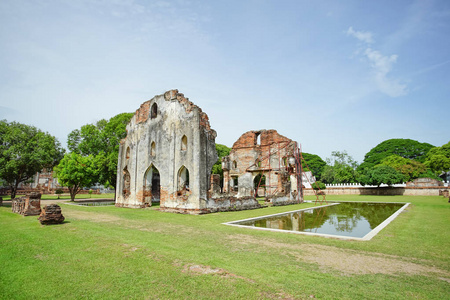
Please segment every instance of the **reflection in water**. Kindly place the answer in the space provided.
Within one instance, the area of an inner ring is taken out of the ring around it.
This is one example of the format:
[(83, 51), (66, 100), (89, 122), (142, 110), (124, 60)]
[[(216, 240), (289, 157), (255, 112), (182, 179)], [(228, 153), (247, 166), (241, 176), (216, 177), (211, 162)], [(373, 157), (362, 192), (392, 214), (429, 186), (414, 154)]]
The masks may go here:
[(235, 224), (258, 227), (295, 231), (311, 232), (318, 233), (356, 237), (363, 237), (390, 216), (403, 206), (403, 204), (391, 203), (339, 203), (341, 204), (331, 206), (312, 209), (274, 216), (253, 220), (240, 222)]

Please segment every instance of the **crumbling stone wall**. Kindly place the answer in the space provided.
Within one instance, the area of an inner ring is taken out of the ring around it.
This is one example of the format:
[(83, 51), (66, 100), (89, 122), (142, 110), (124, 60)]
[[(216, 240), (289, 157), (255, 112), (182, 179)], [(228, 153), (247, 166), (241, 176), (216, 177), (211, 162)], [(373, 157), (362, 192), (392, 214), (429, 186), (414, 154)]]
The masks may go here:
[(41, 212), (40, 202), (41, 198), (41, 194), (39, 193), (32, 193), (32, 194), (18, 198), (13, 199), (12, 202), (12, 212), (20, 214), (26, 216), (39, 215)]
[[(278, 134), (276, 130), (262, 130), (258, 131), (249, 131), (245, 133), (234, 143), (229, 155), (222, 159), (222, 168), (224, 171), (224, 178), (223, 189), (224, 193), (232, 193), (236, 191), (237, 184), (237, 198), (243, 198), (259, 196), (263, 193), (265, 197), (280, 205), (284, 203), (289, 204), (304, 200), (300, 198), (297, 199), (297, 178), (295, 170), (295, 164), (294, 153), (297, 143), (288, 138)], [(265, 178), (265, 184), (259, 184), (263, 181), (259, 177)], [(256, 189), (260, 186), (259, 190)]]
[(199, 213), (209, 211), (208, 204), (208, 194), (211, 185), (210, 176), (212, 167), (217, 160), (215, 145), (216, 132), (210, 126), (208, 116), (198, 107), (176, 90), (172, 90), (155, 97), (141, 105), (127, 126), (127, 137), (120, 142), (116, 196), (116, 206), (120, 207), (141, 208), (152, 205), (152, 201), (160, 201), (160, 206), (162, 210)]

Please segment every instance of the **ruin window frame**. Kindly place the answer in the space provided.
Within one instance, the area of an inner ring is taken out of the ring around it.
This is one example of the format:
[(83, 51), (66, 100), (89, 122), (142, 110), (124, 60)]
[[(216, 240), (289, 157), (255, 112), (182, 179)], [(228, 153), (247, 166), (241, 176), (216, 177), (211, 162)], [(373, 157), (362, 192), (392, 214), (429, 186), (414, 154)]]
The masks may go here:
[(151, 107), (150, 113), (150, 117), (151, 119), (155, 119), (157, 117), (158, 113), (158, 108), (157, 103), (153, 103), (153, 105)]
[[(190, 190), (190, 174), (189, 170), (186, 166), (182, 165), (179, 169), (177, 173), (177, 191), (180, 192), (184, 190)], [(185, 177), (184, 180), (182, 177)]]
[(181, 139), (181, 151), (187, 151), (188, 145), (187, 146), (188, 140), (186, 135), (182, 135), (184, 136)]
[(129, 159), (130, 157), (130, 153), (131, 151), (129, 145), (126, 149), (126, 159)]
[(255, 147), (257, 145), (261, 145), (261, 136), (260, 138), (261, 133), (259, 132), (260, 133), (255, 133), (255, 138), (254, 143)]
[(150, 156), (152, 157), (156, 157), (156, 145), (154, 141), (151, 143), (150, 152)]

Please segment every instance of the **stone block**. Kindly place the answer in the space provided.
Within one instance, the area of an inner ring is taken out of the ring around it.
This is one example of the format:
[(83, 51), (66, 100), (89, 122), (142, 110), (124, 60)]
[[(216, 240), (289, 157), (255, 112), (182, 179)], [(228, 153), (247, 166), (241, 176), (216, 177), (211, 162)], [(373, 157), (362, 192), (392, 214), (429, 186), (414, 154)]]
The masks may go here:
[(62, 216), (61, 208), (59, 205), (55, 204), (49, 204), (51, 205), (46, 205), (42, 210), (40, 215), (38, 219), (42, 225), (62, 224), (65, 219), (63, 215)]

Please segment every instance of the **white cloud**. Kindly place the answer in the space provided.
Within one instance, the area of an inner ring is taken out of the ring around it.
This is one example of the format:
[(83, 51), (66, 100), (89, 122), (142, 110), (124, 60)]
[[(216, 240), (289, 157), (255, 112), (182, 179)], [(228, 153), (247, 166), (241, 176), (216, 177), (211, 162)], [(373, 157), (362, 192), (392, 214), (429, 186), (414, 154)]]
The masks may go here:
[(371, 63), (371, 65), (375, 73), (375, 80), (380, 91), (392, 97), (397, 97), (402, 96), (407, 94), (407, 88), (406, 84), (402, 84), (397, 80), (393, 79), (389, 79), (387, 76), (392, 69), (393, 64), (397, 62), (397, 55), (386, 56), (382, 55), (379, 51), (374, 50), (370, 48), (366, 48), (365, 54)]
[(373, 37), (371, 32), (357, 31), (355, 31), (352, 27), (348, 27), (350, 28), (347, 31), (347, 35), (353, 36), (354, 37), (361, 41), (369, 44), (374, 43)]
[(374, 75), (375, 82), (379, 91), (391, 97), (397, 97), (407, 95), (407, 85), (399, 82), (399, 80), (387, 77), (392, 70), (394, 65), (397, 61), (398, 55), (385, 56), (380, 51), (370, 48), (368, 45), (374, 43), (371, 32), (355, 31), (351, 26), (347, 31), (347, 35), (352, 36), (365, 43), (368, 44), (367, 47), (363, 53), (370, 62)]

